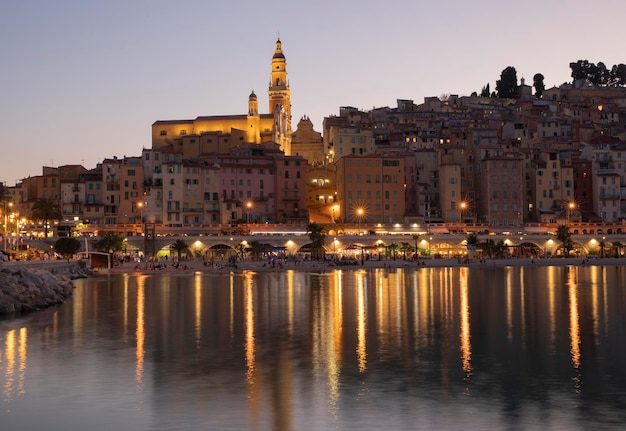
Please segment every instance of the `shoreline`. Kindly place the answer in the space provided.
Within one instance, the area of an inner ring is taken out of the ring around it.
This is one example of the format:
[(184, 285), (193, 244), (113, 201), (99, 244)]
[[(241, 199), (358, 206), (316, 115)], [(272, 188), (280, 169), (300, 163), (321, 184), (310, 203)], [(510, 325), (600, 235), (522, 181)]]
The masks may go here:
[(277, 264), (274, 268), (265, 261), (241, 261), (236, 263), (236, 267), (228, 266), (226, 262), (221, 262), (213, 267), (204, 265), (203, 261), (182, 261), (179, 268), (174, 268), (168, 261), (166, 267), (161, 269), (152, 269), (142, 261), (140, 269), (136, 269), (137, 264), (133, 262), (125, 263), (114, 267), (109, 270), (95, 270), (93, 274), (148, 273), (158, 272), (163, 273), (190, 273), (201, 272), (222, 274), (232, 272), (254, 271), (258, 272), (296, 270), (314, 270), (374, 268), (388, 269), (407, 268), (458, 268), (462, 267), (475, 268), (529, 267), (545, 267), (549, 266), (558, 267), (575, 266), (579, 267), (594, 266), (626, 266), (626, 258), (616, 258), (610, 257), (605, 259), (593, 258), (542, 258), (538, 259), (524, 258), (497, 259), (473, 260), (466, 262), (460, 262), (456, 259), (423, 259), (418, 262), (400, 259), (394, 260), (366, 260), (362, 265), (360, 260), (353, 265), (337, 265), (330, 261), (307, 261), (299, 262), (287, 261), (283, 267)]

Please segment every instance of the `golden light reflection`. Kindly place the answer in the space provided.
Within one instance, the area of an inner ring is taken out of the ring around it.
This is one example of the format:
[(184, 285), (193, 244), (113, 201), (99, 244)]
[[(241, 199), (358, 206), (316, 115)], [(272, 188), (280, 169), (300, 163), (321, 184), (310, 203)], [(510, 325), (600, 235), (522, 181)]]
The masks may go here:
[(19, 365), (18, 388), (18, 395), (23, 395), (25, 391), (24, 385), (27, 365), (27, 349), (28, 337), (27, 328), (22, 327), (19, 331)]
[(196, 345), (199, 348), (201, 344), (202, 328), (202, 273), (196, 273), (194, 277), (194, 295), (195, 299), (194, 304), (195, 305), (194, 312), (194, 326)]
[[(342, 336), (343, 332), (342, 323), (342, 285), (343, 271), (337, 269), (329, 280), (330, 284), (327, 289), (320, 290), (313, 299), (311, 321), (312, 319), (311, 329), (313, 370), (316, 375), (326, 378), (327, 386), (327, 400), (329, 412), (335, 419), (339, 406), (339, 393), (340, 387), (339, 380), (341, 369)], [(355, 277), (363, 277), (363, 271), (356, 271)]]
[(252, 276), (248, 274), (244, 274), (244, 296), (245, 318), (245, 348), (246, 366), (247, 370), (246, 374), (246, 378), (249, 385), (249, 396), (251, 400), (255, 399), (255, 354), (255, 324), (254, 297), (253, 280)]
[(580, 336), (579, 311), (578, 296), (578, 285), (577, 285), (575, 268), (568, 268), (567, 280), (569, 304), (570, 331), (570, 345), (571, 361), (576, 374), (573, 378), (576, 392), (580, 392), (582, 383), (580, 374), (581, 358), (580, 345), (581, 341)]
[(550, 346), (554, 349), (556, 345), (557, 318), (556, 317), (556, 294), (555, 290), (556, 283), (555, 279), (556, 267), (547, 267), (547, 279), (548, 299), (549, 321), (550, 328), (549, 331)]
[(506, 316), (507, 336), (507, 340), (511, 343), (513, 340), (513, 312), (515, 308), (513, 298), (513, 285), (512, 281), (510, 268), (505, 268), (506, 272)]
[(472, 357), (471, 337), (470, 314), (468, 281), (467, 281), (469, 269), (466, 266), (460, 269), (459, 279), (460, 281), (460, 344), (462, 367), (467, 379), (471, 376), (472, 372), (471, 355)]
[(143, 389), (143, 382), (145, 362), (145, 281), (148, 276), (142, 275), (137, 276), (136, 311), (136, 374), (137, 389), (140, 393)]
[(5, 384), (3, 389), (4, 399), (5, 401), (9, 402), (13, 400), (15, 371), (16, 353), (16, 330), (11, 330), (7, 332), (5, 340), (5, 365), (4, 369), (5, 379)]
[(367, 328), (366, 324), (367, 320), (367, 315), (365, 285), (363, 281), (363, 277), (358, 277), (357, 280), (356, 292), (357, 296), (357, 341), (357, 350), (356, 348), (359, 372), (363, 373), (366, 369), (367, 359), (367, 344), (366, 342)]
[(288, 312), (288, 334), (292, 337), (294, 333), (295, 317), (295, 300), (294, 296), (295, 286), (295, 271), (288, 271), (286, 275), (287, 302)]

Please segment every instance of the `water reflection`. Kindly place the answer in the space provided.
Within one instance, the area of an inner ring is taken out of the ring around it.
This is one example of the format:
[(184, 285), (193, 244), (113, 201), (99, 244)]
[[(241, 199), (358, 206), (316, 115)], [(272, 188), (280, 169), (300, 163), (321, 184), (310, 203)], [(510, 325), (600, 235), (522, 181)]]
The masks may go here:
[[(81, 414), (54, 419), (67, 429), (83, 429), (77, 425), (82, 419), (94, 429), (113, 429), (117, 419), (128, 429), (232, 429), (285, 430), (459, 428), (559, 428), (582, 429), (626, 421), (626, 375), (622, 365), (626, 359), (622, 337), (626, 330), (626, 300), (622, 292), (624, 267), (539, 268), (464, 268), (345, 270), (314, 272), (276, 272), (176, 275), (129, 275), (81, 281), (70, 304), (0, 323), (3, 424), (35, 428), (47, 422), (26, 413), (33, 402), (54, 412), (58, 402)], [(58, 391), (58, 387), (71, 387), (71, 391)]]

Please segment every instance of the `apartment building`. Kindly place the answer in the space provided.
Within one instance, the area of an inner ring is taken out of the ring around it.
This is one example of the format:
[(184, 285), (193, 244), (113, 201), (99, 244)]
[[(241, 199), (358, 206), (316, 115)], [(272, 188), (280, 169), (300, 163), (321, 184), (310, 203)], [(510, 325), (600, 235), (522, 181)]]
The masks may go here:
[(379, 154), (367, 155), (369, 156), (348, 155), (337, 160), (337, 198), (340, 209), (340, 217), (345, 222), (386, 223), (403, 223), (405, 214), (405, 160), (402, 156)]

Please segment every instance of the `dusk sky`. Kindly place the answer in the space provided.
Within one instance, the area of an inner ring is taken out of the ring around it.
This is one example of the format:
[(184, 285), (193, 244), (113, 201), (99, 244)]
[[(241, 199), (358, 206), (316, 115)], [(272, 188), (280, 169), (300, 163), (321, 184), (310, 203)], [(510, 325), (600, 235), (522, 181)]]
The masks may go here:
[(546, 89), (571, 80), (569, 63), (582, 59), (611, 66), (626, 62), (623, 33), (626, 4), (623, 0), (504, 2), (500, 0), (384, 1), (356, 0), (278, 1), (134, 0), (55, 0), (3, 0), (0, 4), (0, 141), (2, 145), (0, 180), (11, 186), (24, 177), (41, 175), (43, 166), (81, 164), (90, 170), (105, 158), (141, 155), (142, 148), (151, 146), (151, 124), (158, 120), (192, 119), (198, 116), (246, 114), (248, 96), (253, 89), (259, 97), (260, 113), (268, 113), (267, 90), (276, 37), (282, 40), (292, 95), (293, 129), (303, 115), (309, 116), (320, 133), (324, 116), (337, 115), (341, 106), (353, 106), (365, 110), (385, 106), (396, 107), (396, 99), (411, 99), (420, 104), (425, 97), (447, 94), (469, 95), (489, 83), (493, 91), (503, 69), (512, 65), (530, 86), (535, 73), (544, 74)]

